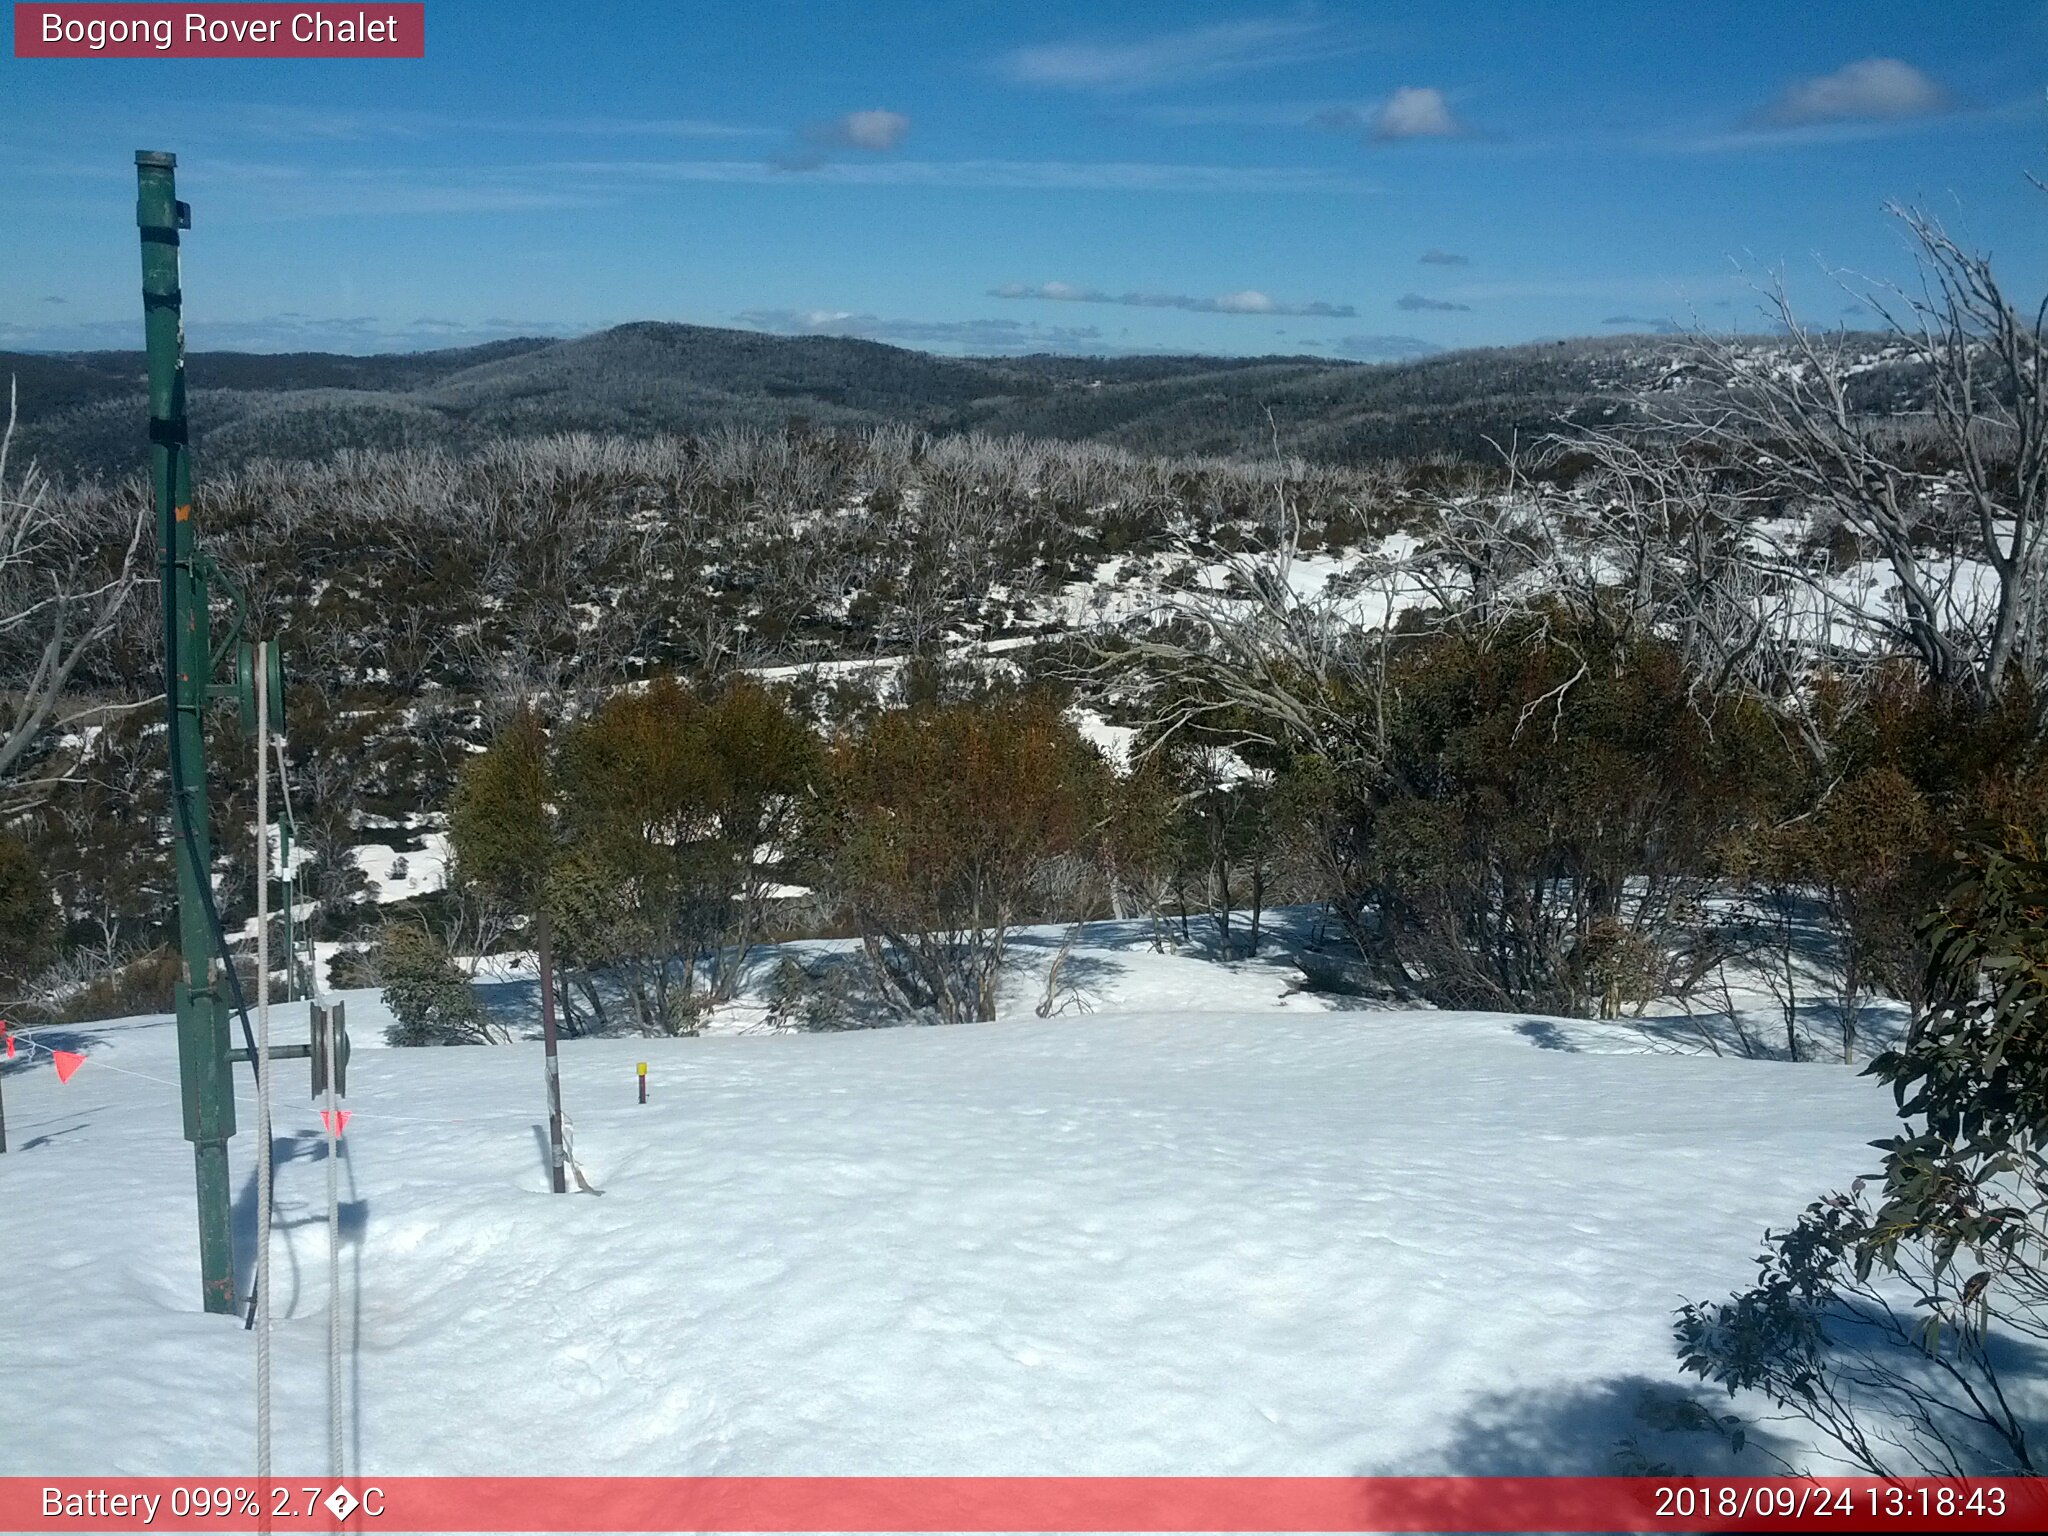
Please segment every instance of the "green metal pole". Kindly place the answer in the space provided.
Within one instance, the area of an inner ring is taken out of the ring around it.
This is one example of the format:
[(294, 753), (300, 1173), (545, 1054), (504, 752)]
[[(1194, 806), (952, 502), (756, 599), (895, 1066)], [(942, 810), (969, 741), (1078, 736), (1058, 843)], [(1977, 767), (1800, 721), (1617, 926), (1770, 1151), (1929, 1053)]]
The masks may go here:
[(210, 880), (211, 859), (202, 722), (212, 671), (206, 581), (195, 563), (187, 434), (178, 232), (190, 217), (175, 195), (175, 155), (139, 150), (136, 157), (149, 384), (150, 450), (165, 608), (174, 838), (180, 900), (179, 929), (186, 974), (175, 985), (185, 1137), (194, 1145), (204, 1310), (232, 1314), (236, 1309), (227, 1141), (235, 1131), (226, 1010), (218, 982), (217, 952), (201, 883)]

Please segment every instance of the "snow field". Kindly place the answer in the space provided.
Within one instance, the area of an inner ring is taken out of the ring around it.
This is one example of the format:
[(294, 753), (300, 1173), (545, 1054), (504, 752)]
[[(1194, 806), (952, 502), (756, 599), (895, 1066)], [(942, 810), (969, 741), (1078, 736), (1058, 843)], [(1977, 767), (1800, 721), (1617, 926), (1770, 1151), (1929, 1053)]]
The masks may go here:
[[(1682, 1391), (1669, 1351), (1671, 1309), (1746, 1282), (1762, 1231), (1875, 1161), (1865, 1144), (1893, 1124), (1887, 1095), (1842, 1068), (1647, 1052), (1632, 1027), (1473, 1014), (1337, 1012), (1310, 995), (1279, 996), (1274, 971), (1096, 947), (1092, 1013), (960, 1027), (564, 1042), (563, 1089), (581, 1163), (603, 1196), (547, 1194), (540, 1047), (358, 1051), (350, 1070), (343, 1261), (349, 1466), (377, 1473), (1253, 1473), (1608, 1472), (1621, 1436), (1656, 1440), (1631, 1413), (1642, 1390)], [(199, 1313), (190, 1152), (179, 1136), (173, 1029), (146, 1018), (53, 1031), (89, 1061), (62, 1087), (44, 1057), (7, 1076), (10, 1154), (0, 1160), (0, 1386), (10, 1405), (0, 1473), (235, 1473), (251, 1466), (252, 1344), (237, 1320)], [(296, 1062), (279, 1066), (276, 1435), (281, 1470), (324, 1465), (326, 1310), (323, 1152)], [(240, 1226), (254, 1231), (248, 1104), (233, 1154)], [(367, 1045), (379, 1020), (368, 996), (350, 996), (351, 1029)], [(651, 1063), (651, 1104), (635, 1104), (637, 1060)], [(282, 1010), (276, 1037), (299, 1038), (302, 1014)]]

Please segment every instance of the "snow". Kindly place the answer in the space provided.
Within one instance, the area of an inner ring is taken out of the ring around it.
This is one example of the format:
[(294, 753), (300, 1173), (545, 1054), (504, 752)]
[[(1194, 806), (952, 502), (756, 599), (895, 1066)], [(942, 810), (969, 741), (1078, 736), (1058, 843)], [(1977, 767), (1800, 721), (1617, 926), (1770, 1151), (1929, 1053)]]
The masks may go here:
[[(1894, 1123), (1882, 1089), (1840, 1067), (1676, 1054), (1642, 1027), (1502, 1015), (1344, 1011), (1277, 959), (1231, 964), (1153, 949), (1135, 923), (1092, 927), (1071, 957), (1075, 1010), (1043, 1021), (1031, 1013), (1058, 932), (1024, 934), (1002, 1021), (981, 1026), (564, 1042), (561, 1074), (579, 1158), (603, 1197), (546, 1193), (540, 1048), (358, 1049), (350, 1068), (342, 1271), (349, 1465), (380, 1473), (1368, 1473), (1608, 1471), (1621, 1436), (1655, 1437), (1630, 1415), (1641, 1391), (1681, 1392), (1670, 1354), (1672, 1308), (1746, 1283), (1762, 1231), (1872, 1164), (1867, 1143)], [(0, 1158), (0, 1388), (9, 1406), (0, 1473), (231, 1474), (252, 1459), (252, 1343), (238, 1321), (199, 1312), (191, 1153), (180, 1137), (174, 1031), (165, 1018), (67, 1026), (40, 1039), (89, 1058), (63, 1087), (40, 1052), (5, 1079), (11, 1153)], [(278, 1465), (324, 1466), (325, 1167), (298, 1062), (280, 1067), (276, 1340)], [(385, 1016), (374, 993), (346, 998), (358, 1047), (374, 1046)], [(253, 1223), (247, 1131), (233, 1142), (239, 1226)], [(304, 1038), (303, 1004), (279, 1010), (278, 1039)], [(635, 1104), (634, 1062), (650, 1063), (651, 1104)], [(532, 985), (500, 965), (498, 988)]]
[(1098, 710), (1084, 707), (1073, 707), (1068, 710), (1068, 716), (1083, 739), (1095, 747), (1109, 764), (1120, 772), (1128, 771), (1131, 766), (1131, 755), (1138, 733), (1136, 728), (1111, 722)]
[(446, 883), (450, 840), (445, 832), (429, 831), (418, 834), (419, 846), (406, 851), (386, 843), (360, 842), (348, 849), (348, 856), (364, 874), (371, 901), (379, 905), (398, 902), (442, 889)]

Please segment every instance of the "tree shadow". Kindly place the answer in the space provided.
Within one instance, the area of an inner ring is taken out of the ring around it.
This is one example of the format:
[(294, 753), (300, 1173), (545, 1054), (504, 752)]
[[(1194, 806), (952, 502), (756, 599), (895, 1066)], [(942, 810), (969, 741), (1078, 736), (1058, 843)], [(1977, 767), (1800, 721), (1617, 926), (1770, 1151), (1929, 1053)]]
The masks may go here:
[(1485, 1394), (1467, 1403), (1432, 1470), (1450, 1476), (1780, 1475), (1798, 1448), (1796, 1443), (1730, 1416), (1727, 1399), (1645, 1375), (1627, 1375), (1601, 1381)]
[(45, 1132), (19, 1144), (13, 1150), (23, 1152), (36, 1149), (49, 1143), (59, 1137), (85, 1128), (85, 1121), (55, 1130)]
[(1062, 967), (1061, 978), (1063, 987), (1085, 988), (1101, 985), (1128, 973), (1128, 967), (1114, 960), (1097, 955), (1074, 953), (1069, 955)]
[(1527, 1038), (1539, 1048), (1572, 1053), (1577, 1053), (1579, 1049), (1555, 1022), (1539, 1019), (1525, 1019), (1514, 1026), (1515, 1032)]
[(51, 1068), (50, 1051), (63, 1051), (85, 1054), (93, 1047), (106, 1043), (107, 1035), (96, 1029), (67, 1025), (10, 1025), (16, 1040), (17, 1054), (10, 1060), (0, 1051), (0, 1073), (11, 1077), (41, 1068)]

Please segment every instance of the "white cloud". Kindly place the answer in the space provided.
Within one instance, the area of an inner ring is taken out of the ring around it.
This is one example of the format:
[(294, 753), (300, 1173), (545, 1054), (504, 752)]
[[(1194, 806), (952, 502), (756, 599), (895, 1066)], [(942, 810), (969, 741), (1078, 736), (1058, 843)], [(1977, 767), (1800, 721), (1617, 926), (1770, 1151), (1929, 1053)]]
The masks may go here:
[(1437, 88), (1404, 86), (1399, 88), (1382, 104), (1373, 120), (1373, 136), (1382, 140), (1455, 136), (1465, 131), (1452, 112), (1443, 92)]
[(1204, 26), (1122, 43), (1074, 42), (1025, 47), (1010, 53), (1002, 63), (1011, 77), (1028, 84), (1086, 90), (1125, 91), (1303, 61), (1327, 51), (1323, 24), (1305, 19), (1268, 19)]
[(831, 121), (813, 126), (807, 135), (819, 142), (875, 152), (886, 152), (896, 148), (908, 132), (910, 120), (906, 114), (882, 109), (868, 109), (848, 113)]
[[(1278, 305), (1267, 295), (1255, 290), (1245, 290), (1220, 296), (1209, 304), (1216, 312), (1239, 314), (1311, 313), (1307, 310), (1290, 310)], [(1324, 313), (1331, 312), (1328, 306), (1320, 306), (1312, 312)]]
[(1209, 297), (1153, 292), (1130, 292), (1114, 295), (1103, 290), (1061, 282), (1033, 284), (1005, 283), (989, 290), (990, 296), (1005, 299), (1031, 299), (1172, 309), (1211, 314), (1350, 318), (1357, 314), (1354, 306), (1315, 300), (1298, 303), (1283, 303), (1256, 289)]
[(1855, 61), (1830, 74), (1791, 81), (1752, 121), (1778, 126), (1854, 121), (1884, 121), (1936, 115), (1950, 110), (1953, 101), (1944, 87), (1922, 71), (1896, 58), (1876, 57)]
[(1408, 311), (1469, 311), (1470, 305), (1446, 300), (1430, 298), (1411, 291), (1395, 301), (1396, 307)]

